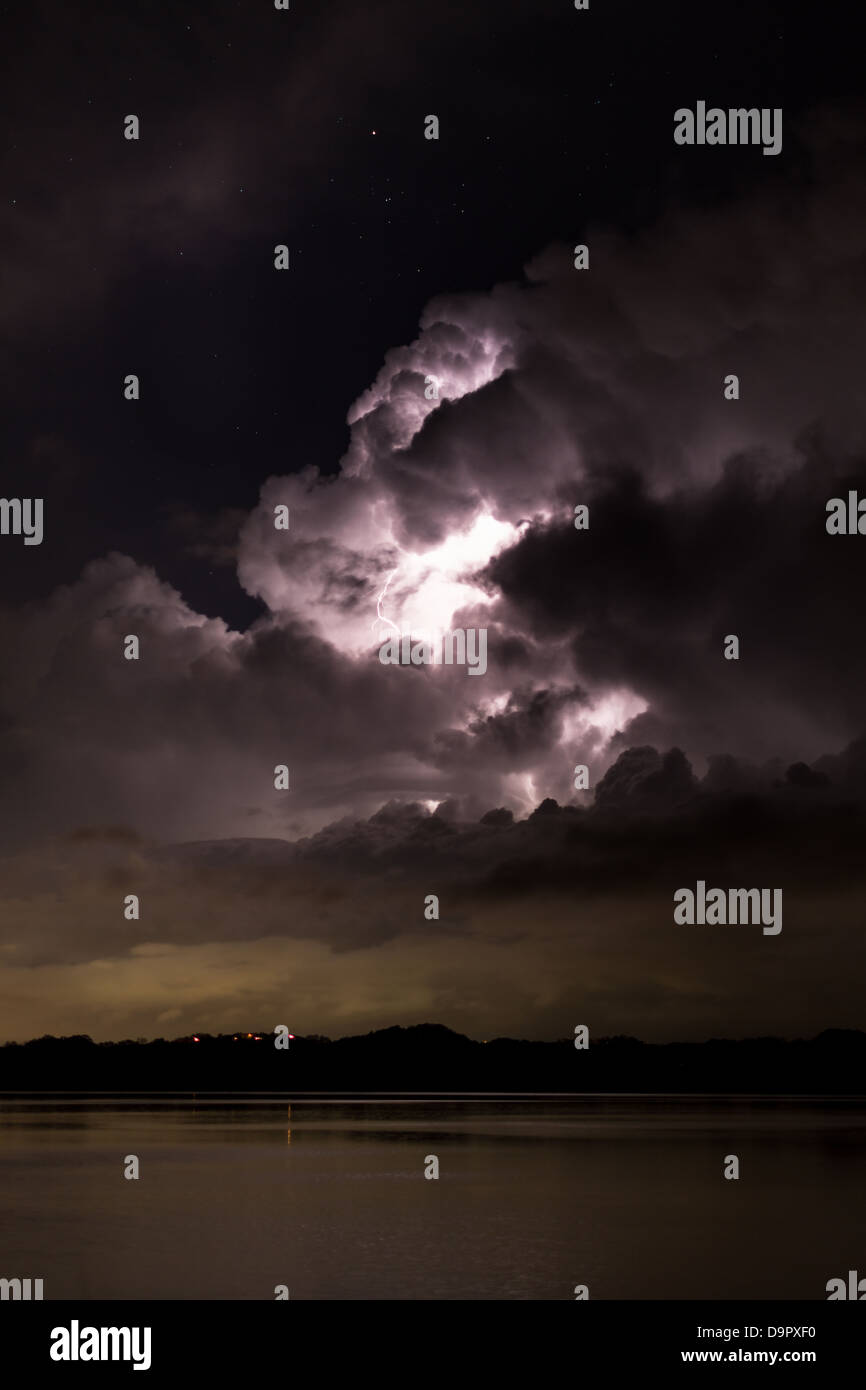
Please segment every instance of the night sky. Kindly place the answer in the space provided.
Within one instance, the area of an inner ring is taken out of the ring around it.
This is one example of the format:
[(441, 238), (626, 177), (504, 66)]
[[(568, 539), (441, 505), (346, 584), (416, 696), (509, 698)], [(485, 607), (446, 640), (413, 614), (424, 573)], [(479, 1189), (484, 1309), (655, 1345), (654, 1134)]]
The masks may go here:
[[(827, 534), (826, 501), (866, 487), (866, 187), (860, 57), (826, 5), (804, 14), (780, 4), (525, 3), (261, 3), (146, 6), (23, 4), (7, 11), (1, 191), (3, 497), (44, 499), (43, 543), (0, 535), (0, 1037), (86, 1032), (97, 1039), (273, 1027), (335, 1035), (431, 1020), (477, 1037), (626, 1033), (656, 1041), (862, 1027), (866, 732), (863, 537)], [(697, 104), (784, 109), (784, 148), (676, 146), (673, 111)], [(784, 889), (784, 927), (676, 925), (673, 892), (702, 878), (711, 885)], [(377, 650), (393, 626), (487, 629), (488, 671), (381, 665)], [(140, 920), (123, 919), (126, 895), (140, 896)], [(126, 635), (140, 637), (140, 660), (123, 659)], [(740, 636), (740, 660), (723, 658), (726, 635)], [(141, 399), (123, 398), (128, 373), (140, 376)], [(575, 244), (589, 246), (590, 269), (574, 269)], [(590, 507), (589, 530), (574, 529), (575, 505)], [(574, 790), (575, 765), (589, 767), (590, 789)], [(278, 764), (290, 768), (290, 790), (273, 788)], [(727, 374), (738, 374), (740, 399), (724, 399)], [(289, 506), (290, 530), (274, 529), (277, 505)], [(140, 139), (123, 138), (128, 114), (139, 116)]]

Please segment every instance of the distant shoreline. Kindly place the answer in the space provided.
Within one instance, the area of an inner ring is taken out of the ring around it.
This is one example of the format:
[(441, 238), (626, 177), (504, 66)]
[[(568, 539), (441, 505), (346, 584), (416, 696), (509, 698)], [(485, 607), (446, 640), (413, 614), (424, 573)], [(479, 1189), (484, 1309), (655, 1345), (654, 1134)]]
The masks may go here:
[(711, 1039), (701, 1043), (649, 1044), (627, 1036), (594, 1037), (581, 1025), (573, 1038), (547, 1042), (505, 1038), (477, 1041), (437, 1024), (390, 1029), (334, 1040), (314, 1035), (204, 1034), (166, 1040), (96, 1043), (87, 1036), (47, 1037), (0, 1046), (0, 1094), (24, 1097), (171, 1097), (227, 1099), (250, 1097), (289, 1100), (538, 1100), (587, 1097), (754, 1096), (861, 1096), (866, 1068), (866, 1033), (856, 1030), (827, 1030), (812, 1039)]

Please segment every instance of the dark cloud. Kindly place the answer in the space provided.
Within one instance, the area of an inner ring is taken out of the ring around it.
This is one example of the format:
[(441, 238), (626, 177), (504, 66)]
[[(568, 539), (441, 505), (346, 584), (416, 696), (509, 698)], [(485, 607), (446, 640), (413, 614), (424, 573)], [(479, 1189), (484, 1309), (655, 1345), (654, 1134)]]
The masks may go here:
[[(492, 562), (489, 575), (504, 593), (513, 624), (540, 634), (570, 635), (576, 670), (594, 686), (624, 685), (643, 694), (650, 707), (629, 726), (628, 739), (680, 739), (703, 758), (730, 750), (751, 758), (772, 752), (786, 759), (817, 755), (827, 743), (850, 739), (860, 728), (866, 661), (862, 644), (851, 639), (866, 617), (857, 540), (826, 535), (826, 499), (866, 485), (866, 461), (832, 459), (811, 440), (801, 440), (799, 465), (783, 478), (767, 480), (758, 457), (738, 457), (706, 488), (692, 486), (651, 498), (641, 477), (632, 471), (583, 483), (579, 494), (591, 506), (591, 530), (580, 534), (567, 526), (529, 531), (519, 544)], [(723, 659), (726, 635), (740, 637), (740, 661)]]
[[(89, 829), (5, 862), (2, 937), (5, 979), (24, 993), (35, 969), (51, 992), (79, 981), (100, 1018), (153, 1029), (163, 1008), (177, 1008), (196, 1028), (226, 1020), (230, 976), (250, 991), (250, 1003), (283, 1017), (287, 1000), (308, 1019), (312, 999), (325, 1031), (363, 1024), (377, 1009), (384, 1023), (435, 1006), (470, 1029), (502, 1030), (510, 1017), (530, 1037), (567, 1032), (577, 1016), (602, 1031), (615, 1031), (626, 1011), (635, 1033), (662, 1038), (714, 1023), (717, 1031), (792, 1033), (816, 1027), (829, 1004), (847, 1027), (859, 1017), (864, 946), (859, 924), (865, 874), (860, 849), (866, 825), (866, 738), (833, 759), (833, 776), (802, 765), (783, 775), (749, 769), (722, 788), (714, 770), (698, 780), (680, 750), (631, 749), (621, 755), (604, 780), (593, 808), (561, 807), (549, 798), (521, 822), (499, 809), (468, 821), (460, 804), (433, 815), (420, 804), (389, 802), (365, 821), (348, 818), (291, 844), (281, 840), (223, 840), (163, 847), (116, 828)], [(782, 887), (784, 930), (767, 940), (757, 927), (678, 927), (673, 924), (673, 892), (702, 878), (711, 886)], [(141, 920), (123, 920), (122, 901), (130, 890), (141, 896)], [(425, 920), (424, 903), (432, 892), (440, 899), (440, 920)], [(123, 997), (134, 975), (134, 997)]]

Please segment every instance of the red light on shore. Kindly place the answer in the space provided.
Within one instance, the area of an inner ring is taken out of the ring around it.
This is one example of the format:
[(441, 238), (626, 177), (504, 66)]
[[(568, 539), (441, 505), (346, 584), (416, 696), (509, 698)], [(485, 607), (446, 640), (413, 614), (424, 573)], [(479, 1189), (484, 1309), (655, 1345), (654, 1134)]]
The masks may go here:
[(198, 1036), (194, 1036), (192, 1040), (197, 1043), (201, 1040)]

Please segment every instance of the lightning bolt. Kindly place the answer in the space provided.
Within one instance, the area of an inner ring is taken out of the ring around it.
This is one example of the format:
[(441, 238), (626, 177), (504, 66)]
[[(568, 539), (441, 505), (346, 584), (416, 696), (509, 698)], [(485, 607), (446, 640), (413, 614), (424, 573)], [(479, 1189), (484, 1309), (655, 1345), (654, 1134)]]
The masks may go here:
[(385, 583), (377, 599), (377, 617), (371, 624), (371, 629), (375, 628), (376, 622), (380, 621), (389, 625), (396, 632), (399, 637), (400, 629), (395, 623), (384, 615), (381, 610), (381, 604), (386, 594), (391, 581), (396, 573), (398, 567), (394, 567), (388, 575)]

